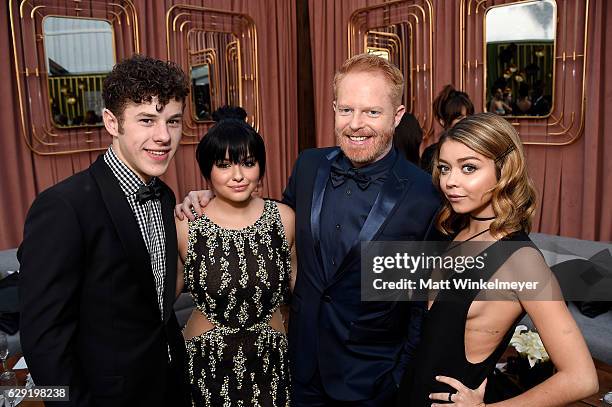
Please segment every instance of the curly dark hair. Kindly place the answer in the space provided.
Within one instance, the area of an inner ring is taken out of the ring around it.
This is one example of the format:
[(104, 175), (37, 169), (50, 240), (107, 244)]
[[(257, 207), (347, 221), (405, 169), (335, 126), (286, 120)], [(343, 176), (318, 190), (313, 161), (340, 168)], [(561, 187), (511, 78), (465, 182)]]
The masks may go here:
[(190, 90), (190, 84), (183, 70), (176, 63), (169, 61), (164, 61), (141, 55), (136, 54), (115, 65), (110, 74), (104, 79), (102, 96), (106, 107), (122, 122), (122, 115), (129, 100), (135, 103), (150, 102), (155, 96), (163, 107), (173, 99), (184, 102)]

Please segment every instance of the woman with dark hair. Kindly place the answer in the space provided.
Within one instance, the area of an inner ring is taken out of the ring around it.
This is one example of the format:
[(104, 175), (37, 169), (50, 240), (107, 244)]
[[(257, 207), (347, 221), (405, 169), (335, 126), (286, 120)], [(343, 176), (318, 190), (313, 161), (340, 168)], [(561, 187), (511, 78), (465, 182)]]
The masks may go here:
[(197, 146), (196, 157), (201, 171), (216, 197), (205, 207), (203, 215), (193, 221), (176, 219), (180, 259), (184, 262), (184, 279), (179, 279), (178, 287), (185, 285), (193, 297), (195, 308), (183, 332), (188, 355), (188, 373), (191, 380), (193, 406), (288, 406), (290, 387), (287, 353), (287, 340), (279, 307), (286, 302), (295, 279), (294, 212), (286, 205), (252, 196), (265, 172), (266, 155), (263, 139), (245, 120), (246, 114), (242, 108), (225, 108), (214, 113), (217, 122)]
[(414, 115), (406, 111), (402, 117), (398, 125), (395, 129), (393, 141), (394, 145), (400, 152), (404, 154), (407, 160), (418, 166), (419, 164), (419, 150), (422, 139), (422, 129), (418, 121)]
[[(451, 84), (447, 84), (433, 101), (433, 111), (434, 119), (446, 130), (453, 127), (458, 121), (466, 117), (474, 114), (474, 106), (467, 93), (456, 90)], [(434, 143), (426, 148), (421, 156), (420, 167), (424, 170), (430, 173), (432, 172), (432, 161), (434, 154), (437, 149), (438, 143)]]
[(512, 288), (483, 289), (481, 285), (467, 289), (442, 289), (430, 293), (429, 306), (413, 366), (402, 382), (398, 406), (484, 406), (486, 379), (505, 350), (513, 334), (515, 324), (527, 314), (535, 324), (557, 372), (534, 388), (511, 399), (487, 406), (554, 406), (565, 405), (597, 392), (598, 382), (593, 363), (581, 333), (565, 304), (557, 284), (540, 253), (528, 237), (536, 204), (535, 190), (529, 176), (521, 142), (514, 127), (501, 117), (492, 113), (480, 113), (464, 119), (443, 134), (439, 142), (440, 147), (435, 157), (433, 180), (445, 199), (435, 222), (438, 230), (452, 239), (450, 252), (458, 249), (463, 256), (471, 251), (486, 259), (480, 271), (476, 266), (462, 272), (450, 270), (446, 276), (452, 287), (457, 287), (454, 282), (469, 279), (506, 286), (510, 283), (533, 281), (542, 285), (531, 293)]

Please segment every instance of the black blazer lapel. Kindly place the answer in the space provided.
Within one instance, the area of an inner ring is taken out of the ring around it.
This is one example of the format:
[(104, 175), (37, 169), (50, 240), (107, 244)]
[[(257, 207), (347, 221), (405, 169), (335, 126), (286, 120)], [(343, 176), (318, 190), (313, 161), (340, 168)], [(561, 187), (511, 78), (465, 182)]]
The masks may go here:
[(360, 255), (361, 243), (374, 240), (391, 213), (406, 192), (410, 184), (409, 175), (402, 164), (402, 160), (398, 157), (392, 169), (366, 219), (357, 239), (353, 244), (337, 270), (333, 279), (329, 282), (330, 286), (340, 278), (350, 262)]
[(320, 219), (323, 201), (332, 163), (341, 150), (339, 148), (332, 151), (325, 156), (325, 159), (321, 160), (321, 164), (318, 168), (314, 185), (311, 209), (310, 223), (317, 259), (321, 273), (320, 277), (324, 282), (326, 278), (323, 265), (320, 244)]
[(164, 321), (167, 322), (170, 316), (175, 299), (178, 252), (176, 229), (173, 213), (175, 201), (172, 190), (165, 186), (161, 199), (161, 208), (165, 235), (166, 263), (166, 269), (164, 287)]
[(143, 239), (139, 226), (130, 206), (117, 180), (110, 169), (103, 160), (103, 154), (90, 166), (91, 172), (99, 187), (103, 201), (109, 213), (126, 254), (129, 259), (132, 269), (138, 272), (142, 273), (143, 280), (150, 286), (150, 299), (157, 309), (158, 307), (156, 289), (152, 271), (150, 256)]

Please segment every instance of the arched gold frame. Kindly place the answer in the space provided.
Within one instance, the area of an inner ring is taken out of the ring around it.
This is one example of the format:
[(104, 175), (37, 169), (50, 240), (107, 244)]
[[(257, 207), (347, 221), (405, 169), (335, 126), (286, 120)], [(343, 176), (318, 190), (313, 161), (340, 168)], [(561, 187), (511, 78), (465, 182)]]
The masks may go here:
[[(213, 32), (233, 34), (236, 39), (227, 44), (237, 43), (231, 47), (225, 48), (232, 53), (231, 57), (237, 59), (238, 93), (239, 103), (248, 113), (247, 121), (258, 131), (260, 120), (259, 81), (257, 49), (257, 34), (254, 20), (248, 15), (234, 12), (184, 4), (177, 4), (169, 8), (166, 15), (167, 58), (175, 61), (187, 71), (191, 63), (190, 59), (190, 52), (199, 51), (190, 49), (189, 34), (195, 32)], [(184, 123), (182, 144), (197, 144), (200, 138), (212, 124), (211, 122), (194, 121), (191, 115), (186, 115)]]
[[(559, 63), (555, 63), (553, 92), (557, 92), (549, 116), (509, 117), (510, 121), (517, 129), (525, 145), (560, 146), (572, 144), (583, 135), (585, 120), (587, 54), (588, 44), (589, 0), (572, 2), (574, 9), (570, 11), (567, 0), (555, 0), (557, 13), (555, 58)], [(485, 55), (484, 16), (490, 8), (514, 4), (533, 2), (535, 0), (460, 0), (460, 89), (470, 94), (484, 94), (485, 90), (484, 73)], [(579, 72), (574, 77), (579, 79), (578, 90), (569, 96), (566, 87), (575, 85), (576, 81), (571, 79), (570, 72)], [(476, 110), (483, 110), (482, 100), (475, 99)], [(572, 109), (572, 105), (579, 106), (578, 114)], [(561, 95), (556, 90), (557, 86), (561, 91)], [(584, 27), (581, 32), (578, 27)], [(570, 31), (568, 27), (575, 28)]]
[[(20, 119), (19, 128), (26, 145), (33, 153), (43, 156), (61, 155), (106, 150), (110, 141), (104, 128), (99, 126), (71, 128), (57, 128), (51, 123), (50, 108), (48, 103), (46, 58), (43, 41), (42, 22), (46, 16), (53, 16), (71, 18), (87, 18), (109, 21), (113, 28), (113, 37), (115, 42), (119, 32), (124, 40), (125, 54), (129, 55), (134, 52), (139, 52), (138, 19), (135, 8), (131, 0), (117, 0), (113, 2), (98, 0), (92, 0), (85, 2), (40, 0), (21, 0), (17, 9), (13, 1), (9, 1), (9, 10)], [(117, 55), (117, 48), (114, 42), (115, 57), (119, 59), (125, 55)], [(33, 49), (37, 51), (33, 54), (26, 51)]]
[[(214, 68), (214, 78), (215, 86), (211, 85), (211, 90), (214, 90), (214, 95), (212, 110), (215, 110), (223, 104), (222, 100), (223, 88), (226, 84), (221, 80), (220, 69), (221, 62), (216, 48), (207, 48), (201, 49), (201, 46), (197, 46), (197, 50), (191, 50), (188, 46), (186, 49), (189, 69), (196, 65), (203, 63), (210, 63)], [(200, 28), (190, 28), (187, 32), (187, 45), (193, 42), (191, 37), (199, 38), (201, 34), (211, 33)], [(228, 43), (228, 47), (226, 47), (226, 53), (229, 46), (234, 43), (240, 44), (238, 40), (233, 33), (214, 32), (211, 34), (226, 34), (231, 35), (233, 41)], [(213, 120), (196, 120), (194, 112), (190, 112), (194, 122), (212, 124)], [(185, 124), (193, 130), (198, 128), (190, 123)], [(240, 78), (240, 68), (239, 66), (236, 78)], [(225, 67), (227, 76), (227, 53), (226, 58)], [(238, 86), (241, 91), (241, 81), (238, 81)], [(234, 104), (239, 105), (239, 99)], [(194, 105), (189, 105), (189, 111)], [(191, 135), (187, 137), (193, 137)]]
[[(372, 49), (386, 51), (390, 58), (393, 59), (395, 55), (400, 62), (403, 63), (403, 56), (400, 37), (394, 33), (382, 32), (369, 29), (364, 37), (364, 48), (366, 51)], [(373, 46), (369, 45), (370, 41), (373, 43)]]
[[(226, 45), (226, 60), (225, 64), (226, 74), (226, 78), (228, 78), (228, 88), (226, 89), (228, 104), (239, 104), (243, 98), (242, 81), (239, 79), (241, 75), (241, 60), (240, 41), (234, 41)], [(236, 87), (235, 82), (239, 85)], [(229, 80), (230, 77), (234, 80)]]
[[(362, 8), (353, 12), (349, 20), (348, 29), (348, 57), (365, 52), (368, 31), (399, 24), (407, 24), (410, 44), (409, 55), (410, 88), (405, 90), (405, 96), (410, 95), (410, 109), (420, 123), (426, 138), (433, 134), (433, 116), (431, 112), (433, 99), (434, 56), (433, 49), (433, 36), (435, 24), (435, 14), (431, 0), (394, 0), (378, 5)], [(421, 91), (426, 97), (422, 98), (414, 94)], [(421, 53), (415, 48), (422, 46)]]

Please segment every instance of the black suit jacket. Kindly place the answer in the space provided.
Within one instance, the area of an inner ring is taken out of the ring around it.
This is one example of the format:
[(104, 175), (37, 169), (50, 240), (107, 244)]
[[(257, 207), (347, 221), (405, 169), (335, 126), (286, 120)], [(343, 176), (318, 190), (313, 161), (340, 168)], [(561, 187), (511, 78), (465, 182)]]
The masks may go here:
[[(20, 266), (21, 340), (24, 354), (34, 381), (38, 385), (70, 385), (70, 402), (64, 405), (79, 406), (163, 406), (165, 393), (171, 393), (187, 398), (184, 363), (185, 357), (184, 342), (172, 307), (175, 297), (177, 253), (176, 231), (173, 216), (174, 194), (163, 182), (161, 201), (166, 243), (166, 271), (163, 319), (160, 313), (150, 258), (135, 217), (116, 178), (101, 156), (90, 167), (43, 192), (37, 197), (28, 213), (24, 230), (24, 239), (18, 251)], [(171, 350), (172, 362), (168, 364), (168, 344)], [(176, 405), (181, 405), (185, 400), (176, 399)]]
[(296, 213), (296, 244), (298, 256), (298, 273), (291, 303), (289, 330), (289, 345), (292, 379), (308, 384), (317, 368), (327, 393), (337, 400), (361, 400), (371, 398), (393, 379), (398, 383), (418, 341), (424, 305), (406, 302), (362, 302), (360, 293), (361, 281), (360, 241), (398, 241), (423, 240), (439, 207), (439, 197), (428, 175), (409, 162), (399, 154), (356, 240), (332, 278), (326, 278), (322, 264), (320, 245), (320, 215), (331, 165), (340, 152), (339, 147), (306, 150), (299, 156), (284, 195), (284, 202), (293, 207)]

